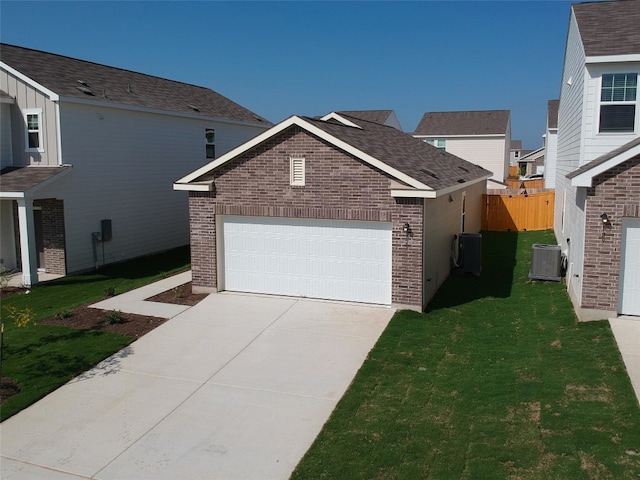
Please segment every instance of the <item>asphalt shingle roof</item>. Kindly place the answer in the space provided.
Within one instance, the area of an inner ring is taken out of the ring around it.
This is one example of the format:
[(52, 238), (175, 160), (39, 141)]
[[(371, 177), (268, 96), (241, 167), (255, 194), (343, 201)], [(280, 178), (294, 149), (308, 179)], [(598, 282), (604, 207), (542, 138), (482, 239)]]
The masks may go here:
[(43, 182), (65, 171), (70, 167), (28, 167), (7, 167), (0, 171), (0, 191), (5, 192), (24, 192), (29, 190)]
[(270, 122), (211, 89), (104, 65), (45, 52), (1, 43), (0, 48), (0, 60), (29, 78), (62, 97), (81, 99), (89, 99), (110, 104), (116, 104), (175, 112), (197, 116), (221, 118), (242, 122), (270, 126)]
[(557, 128), (558, 124), (558, 120), (559, 100), (549, 100), (548, 103), (547, 116), (548, 128)]
[(319, 120), (306, 117), (302, 118), (325, 132), (407, 175), (436, 190), (450, 187), (456, 184), (476, 180), (483, 177), (490, 176), (492, 172), (428, 144), (394, 128), (343, 114), (341, 115), (363, 128), (350, 127), (336, 122)]
[(572, 6), (577, 22), (580, 34), (587, 56), (619, 55), (640, 53), (640, 0), (624, 0), (620, 1), (591, 2), (574, 4)]
[(446, 112), (428, 112), (424, 114), (414, 133), (416, 135), (440, 136), (453, 135), (479, 135), (506, 134), (510, 113), (508, 110), (491, 110), (489, 111), (468, 111)]
[(384, 124), (393, 111), (391, 110), (366, 110), (362, 111), (343, 111), (335, 112), (341, 115), (346, 115), (360, 119), (381, 124)]

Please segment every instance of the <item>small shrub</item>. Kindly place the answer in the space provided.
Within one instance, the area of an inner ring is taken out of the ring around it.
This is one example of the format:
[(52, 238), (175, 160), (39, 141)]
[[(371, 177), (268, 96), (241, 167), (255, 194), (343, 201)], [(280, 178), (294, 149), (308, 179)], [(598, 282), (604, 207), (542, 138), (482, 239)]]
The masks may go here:
[(126, 321), (121, 311), (115, 309), (110, 311), (105, 314), (105, 320), (106, 320), (108, 324), (122, 324)]
[(108, 286), (104, 291), (104, 296), (107, 297), (111, 297), (115, 296), (116, 292), (116, 290), (115, 286)]
[(177, 286), (179, 287), (174, 287), (172, 290), (174, 299), (177, 300), (183, 297), (184, 293), (184, 289), (183, 286)]
[(35, 324), (35, 312), (30, 308), (19, 309), (19, 308), (12, 306), (7, 306), (5, 308), (8, 317), (14, 322), (16, 326), (20, 328)]
[(69, 310), (63, 310), (63, 311), (58, 313), (56, 316), (61, 319), (66, 319), (71, 317), (72, 316), (72, 312)]

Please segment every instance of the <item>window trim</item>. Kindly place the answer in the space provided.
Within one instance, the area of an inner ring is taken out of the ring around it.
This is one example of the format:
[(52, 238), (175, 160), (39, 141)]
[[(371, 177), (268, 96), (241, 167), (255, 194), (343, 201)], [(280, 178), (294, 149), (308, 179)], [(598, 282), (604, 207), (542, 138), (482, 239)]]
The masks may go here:
[[(604, 72), (599, 76), (598, 83), (598, 94), (597, 129), (596, 134), (601, 135), (626, 135), (635, 134), (638, 130), (640, 104), (638, 92), (638, 84), (640, 81), (640, 72), (627, 71), (623, 72), (617, 72)], [(636, 75), (636, 99), (632, 101), (625, 100), (617, 101), (603, 101), (602, 97), (603, 81), (605, 75)], [(629, 130), (602, 130), (602, 106), (621, 106), (623, 105), (630, 105), (635, 107), (633, 119), (633, 129)]]
[[(215, 149), (215, 129), (213, 128), (205, 128), (205, 157), (206, 159), (210, 159), (212, 160), (216, 158)], [(213, 152), (213, 156), (209, 156), (208, 151), (210, 146), (211, 147), (212, 147)], [(208, 136), (209, 133), (213, 133), (213, 141), (210, 142)]]
[(445, 138), (440, 138), (430, 137), (424, 139), (424, 142), (430, 145), (443, 150), (446, 150), (446, 143), (447, 143)]
[(290, 156), (290, 186), (305, 186), (306, 180), (306, 162), (305, 157), (301, 156)]
[[(33, 108), (29, 109), (25, 109), (23, 113), (25, 125), (25, 152), (31, 153), (36, 152), (43, 153), (45, 152), (44, 143), (43, 113), (42, 108)], [(28, 117), (36, 114), (38, 121), (38, 129), (36, 130), (29, 129)], [(29, 147), (29, 137), (31, 133), (37, 133), (38, 135), (38, 147)]]

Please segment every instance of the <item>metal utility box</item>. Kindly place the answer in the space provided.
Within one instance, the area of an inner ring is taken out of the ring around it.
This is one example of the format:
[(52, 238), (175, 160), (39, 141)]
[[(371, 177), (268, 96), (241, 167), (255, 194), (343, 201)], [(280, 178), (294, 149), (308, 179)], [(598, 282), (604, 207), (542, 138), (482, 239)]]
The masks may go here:
[(101, 240), (102, 242), (109, 241), (112, 239), (112, 223), (110, 219), (105, 219), (101, 221)]
[(560, 281), (562, 276), (561, 247), (558, 245), (532, 244), (532, 254), (531, 267), (529, 275), (529, 279), (541, 280)]
[(477, 275), (481, 274), (482, 234), (462, 233), (459, 238), (459, 257), (461, 257), (461, 261), (460, 270), (464, 273), (471, 273)]

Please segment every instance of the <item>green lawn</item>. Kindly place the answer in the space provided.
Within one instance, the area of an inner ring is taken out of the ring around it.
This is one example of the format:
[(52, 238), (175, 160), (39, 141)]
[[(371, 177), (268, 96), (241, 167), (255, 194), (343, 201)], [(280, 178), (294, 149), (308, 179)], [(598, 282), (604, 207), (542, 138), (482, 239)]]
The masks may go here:
[(106, 290), (115, 290), (115, 295), (189, 268), (189, 251), (186, 246), (163, 253), (108, 266), (87, 274), (71, 276), (33, 287), (29, 293), (13, 296), (3, 301), (0, 311), (5, 329), (2, 353), (2, 375), (17, 380), (22, 391), (1, 404), (0, 419), (4, 420), (31, 404), (77, 375), (129, 344), (134, 338), (107, 332), (39, 325), (17, 328), (8, 317), (6, 307), (14, 307), (22, 311), (29, 308), (35, 313), (35, 321), (50, 317), (78, 306), (97, 301), (105, 297)]
[(532, 243), (556, 243), (552, 231), (517, 233), (483, 233), (483, 272), (480, 278), (454, 275), (447, 280), (425, 314), (408, 311), (397, 312), (322, 431), (293, 474), (292, 479), (640, 479), (640, 410), (607, 321), (578, 324), (562, 282), (531, 282), (528, 277)]

